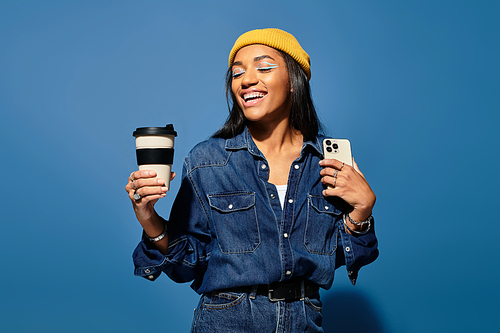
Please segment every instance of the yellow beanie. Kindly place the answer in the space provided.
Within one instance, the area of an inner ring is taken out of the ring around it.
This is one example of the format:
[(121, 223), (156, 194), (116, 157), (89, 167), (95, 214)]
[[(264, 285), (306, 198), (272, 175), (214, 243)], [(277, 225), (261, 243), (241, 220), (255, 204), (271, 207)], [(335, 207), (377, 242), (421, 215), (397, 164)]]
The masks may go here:
[(237, 39), (229, 55), (229, 66), (232, 66), (236, 53), (243, 47), (254, 44), (262, 44), (284, 52), (291, 56), (299, 64), (306, 74), (309, 81), (311, 77), (310, 62), (309, 55), (303, 50), (296, 38), (292, 35), (282, 30), (273, 28), (266, 29), (259, 29), (246, 32)]

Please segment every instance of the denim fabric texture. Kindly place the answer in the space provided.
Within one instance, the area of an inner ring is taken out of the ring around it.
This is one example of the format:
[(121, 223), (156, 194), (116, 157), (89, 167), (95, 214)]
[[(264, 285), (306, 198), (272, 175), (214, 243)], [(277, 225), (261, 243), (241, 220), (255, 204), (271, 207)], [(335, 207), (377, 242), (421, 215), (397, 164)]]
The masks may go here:
[(252, 333), (273, 332), (277, 333), (294, 332), (304, 332), (317, 333), (324, 332), (322, 328), (322, 305), (318, 294), (293, 302), (280, 301), (271, 303), (266, 296), (258, 295), (251, 293), (219, 292), (211, 292), (203, 295), (194, 313), (191, 330), (194, 333), (235, 333), (239, 332)]
[(268, 182), (269, 172), (268, 163), (252, 139), (246, 128), (242, 133), (230, 139), (211, 138), (195, 146), (184, 161), (180, 188), (173, 205), (168, 223), (169, 235), (169, 249), (166, 255), (160, 254), (144, 235), (134, 252), (135, 274), (154, 281), (163, 271), (176, 282), (193, 282), (191, 286), (199, 294), (236, 287), (256, 285), (288, 280), (293, 277), (302, 277), (316, 283), (322, 288), (329, 289), (333, 282), (335, 269), (345, 264), (351, 283), (355, 283), (361, 267), (375, 260), (378, 255), (377, 242), (373, 224), (370, 231), (363, 235), (350, 235), (345, 231), (342, 221), (342, 214), (346, 208), (338, 198), (326, 198), (321, 194), (324, 188), (321, 182), (319, 162), (322, 158), (322, 137), (318, 136), (315, 141), (304, 141), (300, 157), (292, 163), (289, 174), (285, 204), (282, 210), (275, 185)]

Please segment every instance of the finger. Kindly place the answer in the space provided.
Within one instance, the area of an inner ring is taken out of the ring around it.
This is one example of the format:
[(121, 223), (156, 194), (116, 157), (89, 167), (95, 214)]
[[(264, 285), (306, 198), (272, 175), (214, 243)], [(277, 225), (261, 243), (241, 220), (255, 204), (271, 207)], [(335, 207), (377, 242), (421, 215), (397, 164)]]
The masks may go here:
[(149, 178), (153, 178), (157, 176), (156, 172), (153, 170), (139, 170), (134, 172), (130, 175), (133, 175), (134, 178), (133, 179)]
[(125, 190), (128, 192), (133, 191), (135, 190), (134, 185), (134, 180), (130, 177), (132, 177), (132, 173), (131, 176), (129, 176), (128, 182), (125, 187)]
[(144, 205), (150, 203), (148, 202), (153, 202), (153, 204), (158, 200), (166, 196), (166, 193), (162, 193), (164, 194), (156, 195), (151, 195), (141, 198), (141, 204), (143, 204)]
[(156, 173), (152, 170), (138, 170), (140, 171), (135, 171), (130, 174), (128, 178), (128, 182), (125, 188), (127, 192), (131, 191), (143, 186), (158, 185), (163, 185), (164, 183), (165, 182), (159, 183), (154, 181), (148, 182), (138, 181), (138, 179), (145, 178), (151, 179), (152, 177), (156, 176)]
[(171, 172), (171, 179), (169, 180), (173, 181), (176, 175), (176, 173), (175, 172)]
[(340, 185), (339, 180), (339, 179), (334, 177), (328, 176), (326, 176), (321, 178), (321, 183), (325, 185), (329, 188), (335, 188), (339, 186)]
[(134, 181), (135, 183), (136, 188), (148, 187), (161, 186), (165, 184), (165, 182), (163, 179), (159, 178), (142, 178)]
[(165, 194), (163, 195), (154, 195), (141, 198), (139, 199), (141, 200), (136, 200), (132, 199), (133, 206), (137, 217), (140, 219), (145, 219), (146, 221), (150, 215), (151, 217), (151, 210), (158, 200), (165, 196)]
[[(160, 195), (165, 193), (169, 190), (166, 187), (162, 186), (153, 186), (151, 187), (142, 187), (134, 191), (134, 193), (138, 193), (142, 198), (144, 198), (148, 196)], [(133, 193), (132, 196), (133, 198)]]
[(324, 159), (319, 162), (320, 166), (325, 167), (331, 167), (339, 170), (343, 167), (342, 166), (344, 163), (336, 159)]
[(337, 187), (333, 187), (329, 186), (327, 188), (322, 191), (323, 196), (328, 197), (334, 196), (341, 197), (341, 191)]
[(134, 195), (136, 191), (136, 190), (132, 188), (130, 189), (129, 187), (128, 192), (129, 197), (133, 202), (137, 201), (134, 199)]
[(132, 182), (128, 182), (126, 186), (125, 187), (125, 191), (129, 193), (131, 192), (129, 191), (133, 191), (136, 189), (133, 186)]
[(165, 197), (166, 195), (166, 193), (162, 193), (164, 194), (159, 194), (144, 196), (140, 196), (142, 197), (138, 200), (134, 200), (136, 199), (133, 197), (131, 198), (133, 203), (139, 208), (149, 203), (150, 202), (154, 201), (153, 203), (159, 199)]
[(341, 170), (330, 167), (325, 167), (320, 171), (320, 175), (323, 176), (327, 176), (336, 177), (340, 171)]

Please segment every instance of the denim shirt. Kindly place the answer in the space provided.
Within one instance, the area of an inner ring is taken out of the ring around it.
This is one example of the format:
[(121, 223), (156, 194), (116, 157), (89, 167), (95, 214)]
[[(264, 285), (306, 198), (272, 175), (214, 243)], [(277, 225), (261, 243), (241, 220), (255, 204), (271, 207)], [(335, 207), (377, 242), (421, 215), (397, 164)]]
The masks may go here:
[(168, 252), (163, 256), (144, 235), (134, 252), (135, 275), (154, 280), (164, 271), (175, 282), (193, 281), (191, 286), (198, 294), (229, 288), (262, 284), (288, 280), (293, 277), (303, 277), (326, 289), (332, 286), (335, 268), (346, 265), (349, 278), (354, 286), (360, 268), (376, 259), (378, 255), (377, 242), (373, 225), (368, 233), (361, 235), (349, 235), (343, 225), (343, 208), (338, 198), (326, 198), (321, 194), (324, 188), (321, 182), (319, 162), (322, 158), (322, 137), (318, 136), (315, 141), (304, 141), (300, 157), (292, 163), (289, 173), (285, 203), (282, 210), (275, 185), (268, 182), (269, 167), (264, 155), (260, 152), (246, 128), (242, 133), (231, 139), (212, 138), (196, 145), (184, 160), (181, 185), (171, 210), (170, 218), (168, 222), (169, 238)]

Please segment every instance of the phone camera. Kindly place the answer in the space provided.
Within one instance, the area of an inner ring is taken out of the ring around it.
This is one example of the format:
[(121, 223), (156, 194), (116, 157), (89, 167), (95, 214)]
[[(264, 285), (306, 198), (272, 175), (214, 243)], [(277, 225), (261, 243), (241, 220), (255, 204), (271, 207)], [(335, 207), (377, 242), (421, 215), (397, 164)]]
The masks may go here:
[(327, 140), (325, 141), (326, 145), (330, 146), (331, 145), (331, 141), (329, 140)]
[(337, 143), (334, 143), (333, 146), (334, 149), (338, 149), (339, 147)]
[(326, 147), (327, 152), (330, 152), (331, 154), (332, 150), (332, 147), (328, 146), (329, 147)]

